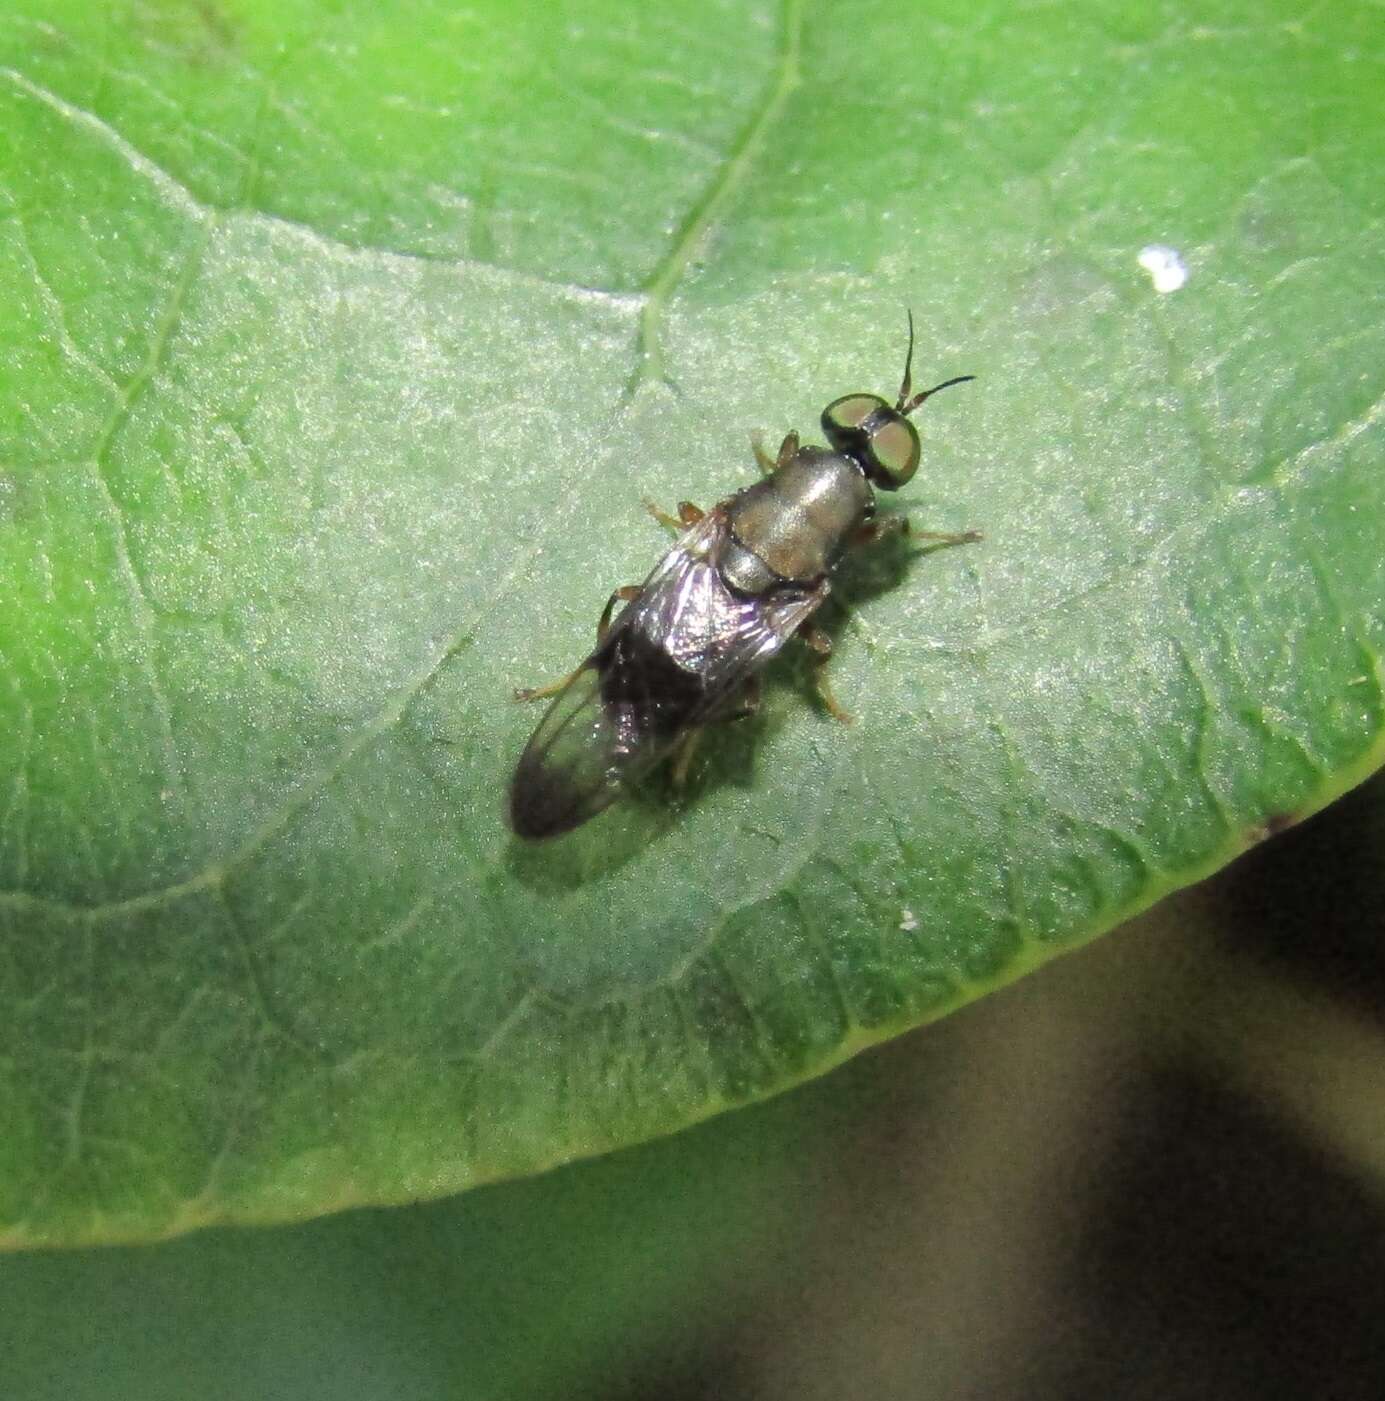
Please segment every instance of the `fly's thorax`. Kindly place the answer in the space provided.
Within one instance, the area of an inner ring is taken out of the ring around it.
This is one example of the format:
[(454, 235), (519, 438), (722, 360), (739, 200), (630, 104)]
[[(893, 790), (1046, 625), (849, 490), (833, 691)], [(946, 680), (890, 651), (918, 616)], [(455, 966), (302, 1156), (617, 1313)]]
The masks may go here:
[(816, 583), (835, 565), (849, 536), (874, 513), (874, 495), (859, 466), (840, 454), (823, 448), (808, 447), (764, 480), (737, 494), (728, 507), (731, 536), (721, 557), (721, 571), (729, 584), (743, 594), (760, 594), (785, 581), (805, 587)]

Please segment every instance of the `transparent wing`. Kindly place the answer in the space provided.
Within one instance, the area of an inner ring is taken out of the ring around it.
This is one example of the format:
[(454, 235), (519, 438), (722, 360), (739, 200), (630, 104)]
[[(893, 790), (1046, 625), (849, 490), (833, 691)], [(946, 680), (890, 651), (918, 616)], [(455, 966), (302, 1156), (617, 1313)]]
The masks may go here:
[(762, 669), (825, 599), (830, 589), (826, 581), (809, 590), (787, 586), (768, 594), (747, 597), (736, 594), (725, 584), (718, 562), (730, 538), (724, 514), (719, 508), (708, 515), (667, 554), (616, 624), (661, 652), (683, 672), (698, 678), (702, 691), (684, 723), (705, 724), (737, 697), (748, 679)]
[(638, 732), (638, 717), (626, 707), (612, 707), (602, 701), (602, 675), (595, 655), (586, 662), (554, 700), (523, 751), (512, 780), (510, 794), (510, 820), (513, 830), (522, 837), (541, 838), (569, 831), (603, 810), (620, 796), (622, 785), (659, 760), (659, 751), (650, 751)]
[(715, 719), (733, 704), (751, 676), (762, 668), (827, 595), (826, 583), (811, 591), (786, 589), (771, 596), (746, 600), (727, 588), (716, 565), (728, 529), (720, 512), (712, 512), (666, 555), (615, 622), (605, 639), (554, 701), (523, 751), (510, 788), (510, 820), (517, 834), (537, 839), (571, 830), (616, 801), (625, 785), (639, 778), (660, 761), (689, 730)]

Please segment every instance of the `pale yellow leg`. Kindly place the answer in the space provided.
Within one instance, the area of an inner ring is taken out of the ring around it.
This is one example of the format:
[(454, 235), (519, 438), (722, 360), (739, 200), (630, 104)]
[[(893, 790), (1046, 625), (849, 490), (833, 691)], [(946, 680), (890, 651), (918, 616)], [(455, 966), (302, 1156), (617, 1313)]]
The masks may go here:
[(640, 585), (620, 586), (612, 592), (598, 621), (597, 634), (598, 643), (603, 642), (609, 629), (614, 606), (617, 600), (628, 602), (632, 601), (639, 596), (642, 590)]
[(660, 524), (677, 533), (699, 523), (706, 514), (692, 502), (684, 501), (678, 504), (678, 513), (676, 517), (664, 511), (646, 497), (642, 503), (650, 515)]
[(791, 431), (782, 440), (777, 456), (771, 457), (765, 448), (760, 434), (756, 432), (751, 435), (752, 450), (762, 473), (766, 475), (771, 475), (784, 466), (798, 453), (800, 446), (799, 434), (795, 431)]
[(810, 624), (801, 628), (798, 635), (812, 652), (813, 674), (814, 685), (823, 704), (834, 719), (843, 724), (853, 724), (853, 717), (837, 701), (827, 681), (824, 668), (833, 651), (832, 639), (824, 632)]
[(906, 533), (911, 533), (911, 538), (927, 540), (946, 545), (956, 545), (979, 542), (984, 538), (981, 531), (974, 529), (953, 533), (926, 531), (909, 531), (906, 522)]
[(890, 515), (867, 523), (854, 532), (849, 541), (852, 546), (871, 544), (894, 534), (906, 534), (911, 538), (935, 542), (942, 545), (958, 545), (980, 541), (983, 537), (979, 530), (950, 533), (913, 530), (906, 516)]
[(674, 790), (680, 792), (685, 788), (693, 757), (704, 729), (700, 727), (690, 731), (680, 740), (674, 756), (671, 772), (671, 782)]
[[(630, 602), (639, 596), (642, 588), (638, 584), (619, 587), (612, 592), (598, 620), (597, 631), (598, 644), (604, 640), (609, 630), (612, 614), (617, 600)], [(581, 667), (553, 683), (538, 687), (517, 689), (514, 694), (515, 700), (524, 702), (552, 697), (562, 691), (580, 672)]]
[(514, 693), (514, 700), (521, 702), (525, 702), (552, 697), (562, 691), (577, 675), (581, 671), (581, 667), (553, 683), (538, 687), (516, 689)]

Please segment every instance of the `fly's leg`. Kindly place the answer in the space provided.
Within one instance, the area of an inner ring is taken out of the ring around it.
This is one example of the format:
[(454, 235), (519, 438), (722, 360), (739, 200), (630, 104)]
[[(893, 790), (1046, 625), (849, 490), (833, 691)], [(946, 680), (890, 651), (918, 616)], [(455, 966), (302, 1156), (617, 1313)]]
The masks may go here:
[(795, 430), (789, 432), (781, 442), (776, 462), (776, 470), (784, 467), (799, 453), (800, 447), (799, 433)]
[(705, 513), (693, 503), (686, 501), (678, 503), (678, 513), (676, 517), (665, 512), (646, 497), (642, 503), (647, 511), (658, 523), (679, 534), (684, 530), (701, 522)]
[(915, 530), (911, 532), (905, 518), (905, 533), (911, 533), (913, 538), (937, 543), (946, 546), (950, 546), (980, 542), (984, 537), (979, 529), (971, 529), (960, 532), (940, 532)]
[(885, 517), (869, 521), (857, 528), (848, 539), (848, 546), (852, 548), (873, 544), (889, 537), (909, 533), (909, 526), (907, 517), (895, 515)]
[(893, 535), (901, 534), (947, 546), (958, 545), (980, 541), (983, 537), (979, 529), (952, 533), (913, 530), (906, 516), (892, 515), (868, 522), (856, 530), (850, 538), (849, 545), (856, 546), (870, 544)]
[(833, 645), (831, 638), (824, 632), (811, 624), (805, 624), (799, 631), (798, 635), (811, 652), (814, 685), (823, 704), (834, 719), (843, 724), (853, 724), (853, 718), (837, 701), (827, 681), (824, 671), (825, 665), (832, 655)]
[(752, 677), (744, 686), (734, 706), (725, 714), (724, 719), (729, 722), (735, 722), (752, 718), (760, 709), (762, 695), (759, 677)]
[(610, 628), (612, 614), (617, 600), (630, 602), (639, 597), (642, 589), (639, 585), (620, 586), (613, 591), (600, 616), (597, 627), (597, 636), (598, 644), (604, 641)]
[(776, 457), (771, 457), (765, 448), (759, 434), (753, 433), (751, 439), (753, 453), (762, 473), (768, 476), (783, 467), (798, 453), (800, 445), (799, 435), (796, 431), (792, 431), (783, 438)]
[(710, 724), (733, 723), (751, 718), (758, 712), (761, 702), (761, 692), (760, 677), (752, 676), (728, 699), (722, 702), (707, 718), (705, 723)]
[[(613, 611), (617, 600), (629, 602), (639, 596), (641, 588), (638, 584), (619, 587), (612, 592), (598, 620), (597, 629), (598, 644), (604, 640), (609, 630)], [(514, 700), (524, 702), (552, 697), (562, 691), (581, 671), (581, 667), (554, 682), (540, 687), (517, 689), (514, 693)]]
[(519, 688), (514, 691), (514, 700), (521, 702), (527, 702), (551, 697), (561, 692), (579, 673), (581, 668), (574, 671), (554, 682), (543, 686), (531, 688)]
[(691, 764), (704, 728), (700, 726), (689, 730), (679, 741), (673, 755), (670, 779), (674, 791), (681, 793), (686, 786)]
[(761, 689), (758, 677), (751, 677), (743, 686), (730, 703), (718, 708), (704, 723), (689, 730), (678, 739), (670, 757), (669, 783), (674, 793), (681, 795), (687, 786), (692, 763), (708, 724), (730, 723), (748, 719), (758, 712), (761, 701)]
[(686, 787), (693, 759), (706, 728), (709, 724), (732, 723), (751, 718), (759, 711), (761, 700), (761, 689), (759, 677), (751, 677), (732, 700), (720, 707), (708, 717), (705, 723), (690, 730), (678, 740), (671, 756), (670, 783), (675, 793), (681, 793)]

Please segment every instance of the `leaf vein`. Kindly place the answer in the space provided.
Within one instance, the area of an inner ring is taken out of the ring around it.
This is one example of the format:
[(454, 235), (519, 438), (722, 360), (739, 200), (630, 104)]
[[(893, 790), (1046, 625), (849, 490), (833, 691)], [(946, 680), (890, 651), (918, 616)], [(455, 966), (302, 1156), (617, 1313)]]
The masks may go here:
[(107, 121), (75, 105), (11, 67), (0, 67), (0, 78), (82, 130), (95, 137), (156, 189), (165, 202), (191, 219), (201, 222), (217, 218), (242, 217), (261, 221), (273, 227), (294, 232), (321, 250), (336, 255), (350, 255), (489, 271), (511, 283), (545, 288), (582, 300), (598, 300), (604, 304), (620, 306), (645, 305), (646, 294), (583, 285), (481, 259), (389, 248), (346, 240), (286, 214), (261, 209), (249, 204), (223, 206), (201, 197), (140, 150)]
[(703, 196), (692, 206), (667, 251), (646, 282), (636, 350), (636, 364), (622, 394), (623, 402), (628, 402), (643, 384), (665, 379), (660, 348), (660, 329), (671, 294), (679, 283), (703, 241), (725, 207), (745, 183), (767, 135), (780, 116), (790, 96), (801, 83), (802, 0), (785, 0), (778, 62), (759, 106)]

